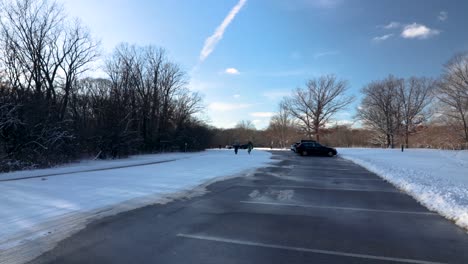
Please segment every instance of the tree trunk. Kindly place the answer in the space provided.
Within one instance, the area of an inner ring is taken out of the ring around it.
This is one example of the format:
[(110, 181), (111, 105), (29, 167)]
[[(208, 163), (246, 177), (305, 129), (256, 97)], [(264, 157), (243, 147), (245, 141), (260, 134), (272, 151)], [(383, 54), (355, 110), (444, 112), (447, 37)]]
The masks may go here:
[(466, 119), (463, 115), (464, 132), (465, 134), (465, 142), (467, 142), (468, 144), (468, 129)]
[(315, 137), (317, 142), (320, 142), (320, 137), (319, 132), (320, 134), (320, 129), (319, 124), (317, 124), (313, 125), (316, 127), (314, 127), (315, 133)]
[(405, 148), (408, 148), (409, 146), (409, 127), (410, 126), (406, 125), (405, 130)]

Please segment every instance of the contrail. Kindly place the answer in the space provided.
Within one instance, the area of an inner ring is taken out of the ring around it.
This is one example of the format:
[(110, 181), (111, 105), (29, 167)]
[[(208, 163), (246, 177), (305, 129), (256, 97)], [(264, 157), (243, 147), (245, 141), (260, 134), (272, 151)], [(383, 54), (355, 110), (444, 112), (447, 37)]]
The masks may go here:
[(204, 46), (201, 51), (200, 56), (200, 61), (204, 61), (210, 54), (214, 49), (217, 44), (222, 38), (225, 31), (229, 24), (230, 24), (237, 14), (241, 9), (243, 7), (247, 0), (238, 0), (240, 1), (236, 4), (225, 18), (222, 23), (218, 26), (213, 34), (205, 40)]

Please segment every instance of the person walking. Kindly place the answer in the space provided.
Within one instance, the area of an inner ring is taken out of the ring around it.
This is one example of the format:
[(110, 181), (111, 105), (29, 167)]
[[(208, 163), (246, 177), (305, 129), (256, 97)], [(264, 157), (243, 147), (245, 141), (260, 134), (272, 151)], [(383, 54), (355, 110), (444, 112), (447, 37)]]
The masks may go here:
[(236, 143), (233, 145), (236, 156), (237, 155), (239, 147), (239, 145), (240, 144)]
[(253, 144), (250, 140), (248, 143), (248, 154), (250, 155), (251, 152), (253, 148)]

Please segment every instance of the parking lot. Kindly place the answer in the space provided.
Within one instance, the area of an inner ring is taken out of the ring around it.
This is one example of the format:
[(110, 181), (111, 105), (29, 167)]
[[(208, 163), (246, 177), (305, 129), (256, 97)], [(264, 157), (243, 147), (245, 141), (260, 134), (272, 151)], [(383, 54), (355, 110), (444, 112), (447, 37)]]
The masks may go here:
[(421, 206), (413, 199), (372, 173), (350, 162), (337, 157), (301, 157), (289, 152), (274, 152), (274, 158), (280, 162), (258, 170), (255, 174), (216, 183), (208, 187), (209, 193), (203, 196), (174, 202), (166, 205), (154, 205), (96, 221), (80, 232), (62, 242), (53, 250), (36, 259), (33, 263), (468, 263), (468, 236), (466, 232), (447, 220)]

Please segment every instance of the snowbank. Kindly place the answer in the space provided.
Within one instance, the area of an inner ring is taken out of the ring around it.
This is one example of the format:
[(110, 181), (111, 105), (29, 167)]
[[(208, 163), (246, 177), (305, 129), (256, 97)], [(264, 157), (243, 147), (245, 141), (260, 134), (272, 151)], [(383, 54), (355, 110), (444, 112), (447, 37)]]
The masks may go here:
[(192, 157), (194, 153), (166, 153), (164, 154), (154, 154), (130, 156), (131, 157), (125, 159), (105, 160), (83, 160), (79, 162), (67, 164), (47, 169), (41, 169), (18, 171), (0, 174), (0, 181), (5, 180), (31, 177), (55, 174), (83, 172), (94, 170), (103, 170), (118, 167), (132, 166), (151, 163), (170, 161)]
[[(0, 263), (12, 263), (26, 261), (34, 257), (39, 253), (49, 249), (57, 242), (83, 226), (93, 218), (139, 207), (157, 202), (163, 203), (175, 198), (188, 195), (198, 186), (222, 177), (237, 175), (264, 166), (271, 161), (269, 152), (254, 150), (250, 156), (245, 150), (234, 156), (234, 150), (209, 150), (199, 153), (150, 155), (138, 156), (123, 160), (96, 162), (91, 161), (58, 168), (5, 174), (0, 174), (1, 179), (17, 179), (13, 180), (0, 182)], [(146, 164), (155, 161), (165, 161), (174, 160), (162, 163), (122, 168), (122, 165)], [(18, 177), (67, 173), (73, 173), (17, 180)], [(87, 171), (94, 168), (107, 170)], [(42, 238), (40, 243), (34, 243), (38, 238)], [(108, 169), (113, 166), (120, 167), (116, 169)], [(84, 169), (88, 172), (78, 172)], [(21, 245), (23, 250), (17, 250)]]
[(468, 230), (468, 151), (454, 151), (419, 149), (407, 149), (403, 152), (397, 149), (371, 149), (342, 148), (338, 149), (341, 157), (348, 159), (376, 173), (396, 186), (410, 194), (422, 204), (431, 210), (437, 212), (447, 218), (452, 220), (458, 225)]

